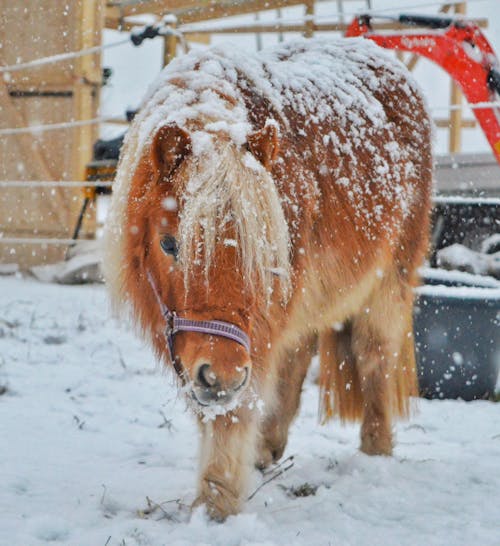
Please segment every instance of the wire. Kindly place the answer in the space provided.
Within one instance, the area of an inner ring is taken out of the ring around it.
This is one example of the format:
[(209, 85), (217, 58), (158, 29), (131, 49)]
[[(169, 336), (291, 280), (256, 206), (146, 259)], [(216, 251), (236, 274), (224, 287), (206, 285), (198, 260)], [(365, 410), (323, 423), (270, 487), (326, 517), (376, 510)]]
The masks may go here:
[(112, 182), (106, 181), (0, 181), (0, 187), (27, 187), (31, 188), (42, 187), (67, 188), (100, 187), (112, 187)]
[(67, 60), (97, 53), (103, 50), (123, 45), (126, 43), (130, 43), (130, 37), (114, 42), (72, 52), (58, 54), (8, 66), (0, 66), (0, 73), (7, 73), (19, 71), (30, 68), (33, 68), (49, 64)]
[(48, 245), (52, 244), (57, 245), (72, 245), (78, 242), (73, 239), (44, 238), (12, 237), (0, 237), (0, 244), (35, 244)]
[[(53, 124), (37, 125), (30, 126), (19, 128), (12, 128), (0, 129), (0, 136), (4, 136), (27, 133), (33, 133), (70, 128), (101, 123), (118, 123), (117, 118), (107, 117), (100, 117), (87, 120), (73, 121)], [(500, 108), (500, 101), (493, 102), (465, 103), (462, 105), (453, 105), (434, 107), (429, 108), (431, 112), (461, 110), (469, 108), (473, 110), (477, 109), (496, 108)]]
[(466, 109), (477, 110), (491, 108), (500, 108), (500, 102), (487, 102), (471, 103), (465, 103), (462, 105), (452, 105), (436, 107), (432, 107), (429, 109), (433, 112), (442, 111), (451, 111), (462, 110)]
[(53, 124), (35, 125), (18, 128), (10, 128), (0, 129), (0, 136), (4, 136), (28, 133), (35, 133), (47, 131), (63, 129), (102, 123), (112, 123), (117, 121), (116, 118), (104, 117), (99, 117), (86, 120), (71, 121)]

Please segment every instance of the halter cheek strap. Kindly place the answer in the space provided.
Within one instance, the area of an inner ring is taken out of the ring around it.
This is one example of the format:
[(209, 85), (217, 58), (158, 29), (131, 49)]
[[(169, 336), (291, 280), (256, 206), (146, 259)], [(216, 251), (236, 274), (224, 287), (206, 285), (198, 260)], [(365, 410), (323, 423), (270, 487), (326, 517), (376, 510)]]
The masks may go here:
[(165, 334), (170, 361), (175, 365), (173, 345), (175, 334), (181, 331), (185, 331), (196, 332), (228, 338), (240, 344), (250, 353), (251, 346), (249, 337), (244, 331), (234, 324), (222, 321), (214, 320), (194, 320), (178, 317), (176, 313), (168, 308), (161, 299), (153, 278), (149, 270), (147, 270), (147, 277), (154, 293), (166, 323)]

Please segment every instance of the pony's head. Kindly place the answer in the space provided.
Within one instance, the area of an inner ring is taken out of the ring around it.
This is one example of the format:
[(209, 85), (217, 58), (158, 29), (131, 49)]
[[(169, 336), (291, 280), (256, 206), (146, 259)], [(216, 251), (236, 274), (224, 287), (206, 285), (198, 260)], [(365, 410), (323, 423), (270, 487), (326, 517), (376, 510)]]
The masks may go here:
[[(256, 317), (261, 316), (266, 306), (286, 298), (290, 282), (289, 234), (279, 195), (269, 171), (277, 152), (277, 129), (272, 123), (249, 135), (245, 144), (239, 146), (224, 132), (189, 131), (171, 123), (158, 129), (146, 148), (132, 175), (121, 226), (122, 266), (120, 271), (121, 293), (132, 303), (133, 314), (161, 357), (169, 361), (165, 332), (165, 319), (161, 310), (167, 308), (178, 316), (193, 321), (221, 321), (232, 324), (252, 339), (251, 350), (231, 338), (194, 331), (179, 331), (173, 338), (173, 364), (182, 381), (190, 389), (194, 400), (203, 406), (231, 404), (251, 381), (253, 354), (258, 345), (253, 338)], [(126, 161), (122, 160), (120, 169), (126, 168)]]

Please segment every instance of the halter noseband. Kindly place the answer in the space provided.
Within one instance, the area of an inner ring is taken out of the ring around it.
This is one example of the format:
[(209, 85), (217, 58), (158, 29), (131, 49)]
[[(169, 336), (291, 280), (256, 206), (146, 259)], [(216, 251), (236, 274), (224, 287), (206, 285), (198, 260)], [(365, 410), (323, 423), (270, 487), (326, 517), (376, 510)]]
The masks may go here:
[(148, 269), (147, 274), (148, 280), (152, 288), (159, 305), (161, 312), (164, 317), (166, 323), (165, 334), (170, 359), (175, 368), (173, 344), (175, 334), (181, 331), (188, 331), (220, 336), (233, 340), (241, 345), (250, 353), (250, 338), (245, 332), (235, 325), (227, 322), (215, 320), (194, 320), (178, 317), (175, 312), (170, 310), (162, 301), (153, 278)]

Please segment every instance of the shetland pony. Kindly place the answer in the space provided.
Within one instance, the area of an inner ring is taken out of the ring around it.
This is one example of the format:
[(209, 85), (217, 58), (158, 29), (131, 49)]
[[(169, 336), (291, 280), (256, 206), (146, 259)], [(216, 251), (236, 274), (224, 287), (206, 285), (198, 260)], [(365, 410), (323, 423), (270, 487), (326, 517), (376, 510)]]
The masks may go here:
[(204, 504), (211, 517), (220, 520), (241, 510), (252, 465), (264, 467), (280, 458), (286, 446), (289, 425), (297, 412), (302, 384), (312, 355), (319, 349), (321, 416), (324, 421), (336, 414), (342, 421), (361, 420), (361, 451), (373, 455), (390, 455), (393, 447), (391, 425), (393, 418), (409, 416), (410, 397), (417, 392), (412, 327), (412, 288), (427, 247), (432, 173), (431, 126), (422, 96), (406, 70), (384, 51), (364, 39), (297, 40), (253, 56), (230, 48), (212, 48), (191, 53), (170, 63), (151, 90), (127, 135), (117, 175), (107, 233), (105, 270), (114, 305), (130, 314), (161, 360), (174, 367), (189, 404), (197, 415), (202, 438), (197, 504)]

